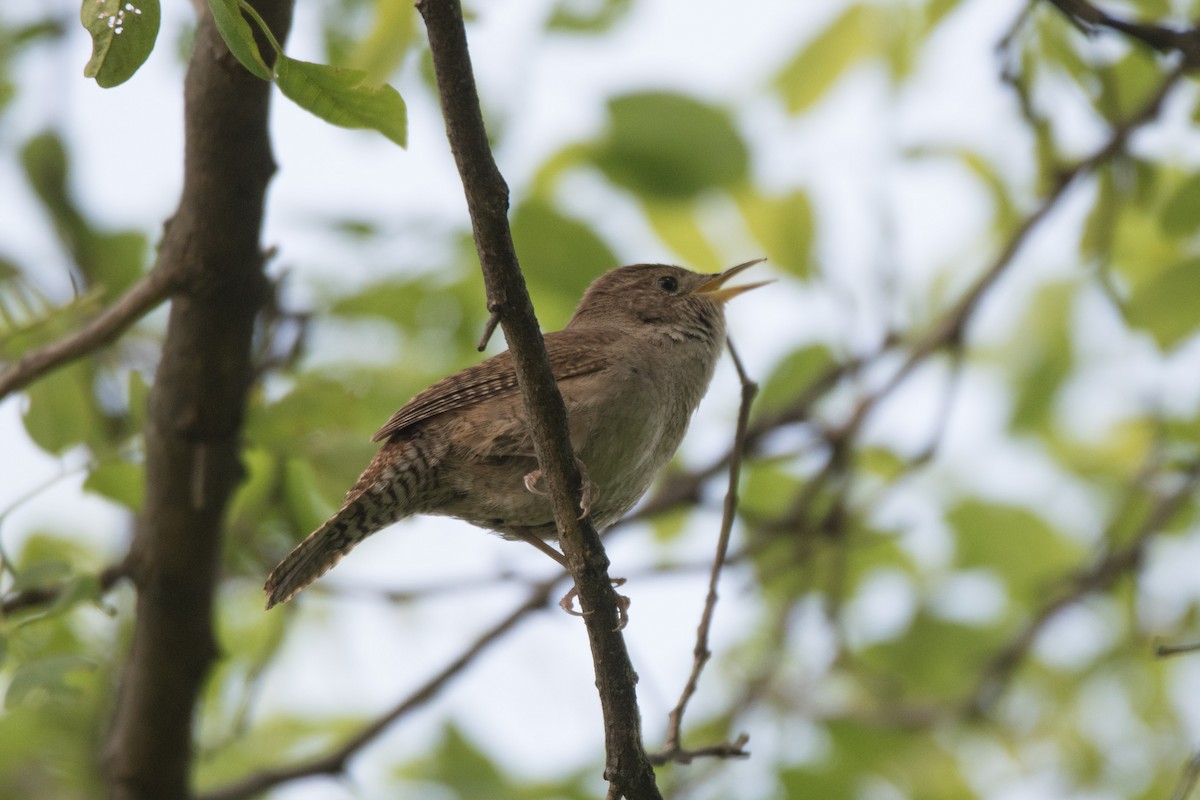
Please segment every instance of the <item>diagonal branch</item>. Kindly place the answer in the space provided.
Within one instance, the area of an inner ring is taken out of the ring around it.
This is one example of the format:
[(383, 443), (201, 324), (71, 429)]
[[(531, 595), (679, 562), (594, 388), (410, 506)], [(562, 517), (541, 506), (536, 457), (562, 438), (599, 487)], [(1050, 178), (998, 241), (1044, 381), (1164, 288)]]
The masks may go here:
[(124, 295), (77, 331), (55, 342), (27, 353), (0, 374), (0, 399), (20, 389), (56, 368), (88, 354), (111, 342), (144, 316), (167, 299), (173, 289), (169, 271), (160, 265), (149, 272), (133, 285)]
[[(1186, 466), (1180, 485), (1173, 491), (1157, 498), (1131, 539), (1121, 546), (1110, 546), (1098, 560), (1056, 582), (1063, 589), (1042, 606), (1017, 634), (983, 668), (980, 679), (964, 706), (968, 714), (983, 714), (992, 708), (1037, 637), (1060, 612), (1093, 594), (1105, 590), (1122, 577), (1137, 569), (1149, 543), (1189, 501), (1200, 485), (1200, 459)], [(1111, 529), (1105, 539), (1111, 542), (1114, 537)]]
[(687, 764), (697, 756), (744, 757), (750, 755), (743, 749), (749, 737), (742, 733), (735, 742), (694, 750), (686, 750), (681, 747), (681, 733), (684, 713), (697, 688), (700, 676), (711, 655), (708, 644), (711, 624), (718, 598), (717, 585), (727, 557), (731, 531), (737, 508), (739, 479), (751, 405), (758, 390), (758, 385), (749, 378), (730, 338), (727, 343), (741, 383), (741, 399), (734, 441), (730, 452), (728, 489), (725, 498), (722, 521), (716, 551), (710, 573), (708, 592), (698, 628), (692, 669), (676, 706), (668, 715), (668, 728), (664, 748), (650, 757), (656, 765), (674, 761)]
[(1107, 28), (1124, 34), (1159, 52), (1165, 53), (1178, 52), (1182, 54), (1186, 62), (1194, 66), (1200, 63), (1200, 28), (1178, 29), (1153, 24), (1133, 22), (1114, 17), (1086, 0), (1047, 0), (1074, 24), (1086, 33), (1092, 33), (1098, 28)]
[(581, 478), (570, 443), (565, 407), (551, 371), (544, 343), (515, 253), (507, 218), (508, 190), (492, 156), (475, 86), (459, 0), (419, 0), (416, 7), (425, 21), (448, 138), (464, 187), (477, 249), (487, 289), (489, 311), (498, 316), (511, 351), (538, 462), (547, 483), (562, 547), (575, 582), (590, 642), (605, 725), (609, 798), (626, 797), (636, 800), (660, 798), (653, 770), (641, 742), (641, 724), (636, 695), (636, 677), (623, 638), (617, 629), (618, 601), (607, 572), (608, 561), (599, 536), (587, 519), (579, 520)]
[(315, 776), (334, 776), (344, 773), (351, 758), (372, 742), (397, 720), (428, 702), (448, 683), (474, 661), (489, 647), (513, 629), (533, 612), (546, 606), (553, 590), (562, 578), (556, 577), (535, 586), (525, 600), (502, 619), (480, 635), (462, 653), (403, 700), (381, 715), (340, 746), (326, 754), (298, 764), (264, 770), (252, 774), (238, 782), (201, 795), (196, 800), (247, 800), (284, 783)]

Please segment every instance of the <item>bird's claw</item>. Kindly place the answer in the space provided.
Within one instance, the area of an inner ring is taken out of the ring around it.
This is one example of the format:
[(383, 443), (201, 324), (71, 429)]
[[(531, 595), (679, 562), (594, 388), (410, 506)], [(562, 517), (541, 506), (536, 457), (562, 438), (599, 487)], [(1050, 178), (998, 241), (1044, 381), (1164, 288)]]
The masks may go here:
[[(575, 609), (574, 602), (578, 595), (577, 587), (573, 586), (559, 601), (560, 607), (569, 614), (579, 617), (585, 616), (591, 612)], [(628, 610), (632, 600), (627, 596), (617, 593), (618, 624), (614, 631), (620, 631), (625, 628), (629, 620)], [(625, 578), (611, 578), (611, 583), (614, 588), (622, 585), (627, 582)]]
[[(594, 485), (590, 479), (585, 465), (580, 459), (576, 458), (576, 463), (581, 479), (581, 485), (580, 512), (577, 518), (581, 520), (589, 515), (594, 492)], [(549, 492), (542, 486), (543, 472), (540, 468), (526, 474), (523, 479), (524, 486), (530, 493), (541, 496), (546, 496)]]

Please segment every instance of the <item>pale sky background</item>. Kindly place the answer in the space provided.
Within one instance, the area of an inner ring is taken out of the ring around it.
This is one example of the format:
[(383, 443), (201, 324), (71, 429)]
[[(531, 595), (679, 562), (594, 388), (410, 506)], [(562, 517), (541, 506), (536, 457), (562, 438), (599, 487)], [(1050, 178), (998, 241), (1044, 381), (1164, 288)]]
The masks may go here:
[[(602, 129), (606, 97), (632, 89), (671, 88), (733, 107), (740, 130), (753, 144), (755, 176), (764, 188), (812, 190), (822, 215), (817, 260), (828, 282), (802, 287), (787, 281), (734, 302), (728, 323), (752, 374), (764, 379), (775, 361), (798, 341), (833, 340), (864, 349), (877, 339), (883, 314), (923, 315), (928, 284), (948, 277), (953, 291), (994, 256), (978, 249), (990, 220), (989, 199), (967, 170), (949, 161), (896, 161), (910, 147), (972, 143), (1020, 186), (1033, 171), (1027, 139), (1014, 123), (1013, 100), (999, 82), (994, 45), (1024, 4), (1018, 0), (967, 1), (937, 31), (909, 88), (893, 97), (881, 69), (859, 68), (808, 116), (791, 120), (766, 88), (774, 72), (844, 7), (841, 2), (640, 0), (612, 36), (544, 38), (539, 31), (550, 0), (482, 2), (468, 33), (483, 103), (509, 123), (497, 160), (518, 200), (543, 154)], [(334, 128), (273, 96), (275, 151), (281, 169), (270, 189), (265, 243), (280, 247), (279, 264), (293, 271), (292, 299), (302, 306), (322, 284), (375, 280), (381, 265), (418, 264), (444, 246), (433, 232), (467, 225), (466, 210), (436, 107), (419, 85), (412, 58), (394, 82), (409, 103), (409, 148), (402, 152), (377, 135)], [(167, 2), (157, 52), (128, 84), (106, 92), (81, 77), (91, 44), (80, 27), (54, 52), (22, 57), (17, 80), (25, 87), (0, 134), (0, 250), (20, 264), (40, 263), (39, 285), (61, 301), (70, 296), (61, 254), (14, 161), (14, 143), (52, 125), (69, 137), (78, 197), (99, 224), (157, 231), (176, 203), (181, 177), (181, 67), (174, 44), (190, 7)], [(385, 765), (422, 751), (451, 717), (494, 757), (523, 774), (554, 778), (600, 753), (600, 720), (584, 628), (555, 608), (532, 617), (416, 715), (412, 714), (354, 761), (347, 785), (318, 779), (277, 791), (279, 799), (380, 797)], [(262, 681), (260, 707), (376, 715), (412, 690), (521, 599), (523, 588), (494, 587), (400, 608), (374, 601), (308, 592), (284, 652)], [(947, 540), (930, 502), (962, 488), (1032, 504), (1087, 542), (1096, 535), (1101, 512), (1045, 458), (1005, 439), (1006, 401), (984, 371), (964, 381), (951, 416), (941, 460), (884, 510), (907, 524), (906, 544), (930, 565), (948, 561)], [(22, 398), (9, 398), (0, 405), (0, 510), (37, 491), (3, 521), (0, 537), (10, 553), (36, 528), (74, 531), (114, 559), (126, 549), (129, 521), (107, 502), (81, 492), (80, 453), (53, 460), (27, 442), (20, 420)], [(532, 550), (449, 520), (411, 520), (369, 540), (325, 579), (332, 586), (410, 587), (513, 571), (540, 578), (555, 568)], [(1197, 348), (1162, 359), (1145, 338), (1126, 337), (1099, 300), (1079, 318), (1095, 345), (1071, 391), (1092, 397), (1076, 420), (1082, 432), (1157, 402), (1193, 408), (1200, 400)], [(624, 588), (633, 600), (627, 637), (636, 668), (648, 741), (655, 746), (688, 671), (706, 577), (639, 577)], [(1037, 235), (982, 308), (972, 334), (999, 342), (1012, 334), (1030, 293), (1050, 277), (1077, 274), (1077, 228), (1087, 208), (1077, 190)], [(582, 172), (563, 183), (564, 205), (596, 224), (622, 261), (676, 261), (622, 196)], [(785, 724), (748, 720), (753, 759), (723, 764), (712, 797), (734, 785), (767, 797), (772, 753), (820, 757), (821, 738), (803, 718)], [(871, 425), (870, 436), (915, 451), (931, 432), (943, 375), (933, 368), (919, 374)], [(848, 610), (851, 637), (869, 642), (905, 625), (918, 600), (907, 580), (883, 575)], [(724, 362), (684, 446), (685, 457), (698, 463), (728, 446), (738, 394), (732, 368)], [(1173, 590), (1147, 599), (1147, 613), (1170, 619), (1197, 590), (1180, 565), (1200, 563), (1197, 548), (1176, 543), (1150, 564)], [(734, 568), (725, 573), (712, 644), (737, 640), (758, 612), (746, 575)], [(921, 589), (950, 608), (987, 620), (1004, 599), (988, 576), (967, 576)], [(1067, 659), (1104, 634), (1103, 610), (1084, 607), (1038, 652)], [(989, 797), (1062, 797), (1054, 776), (997, 768)], [(312, 221), (328, 215), (382, 220), (396, 234), (364, 247), (333, 236)], [(815, 615), (801, 616), (796, 681), (819, 677), (830, 651)], [(640, 573), (664, 552), (631, 529), (612, 541), (613, 572)], [(701, 721), (739, 679), (717, 657), (704, 678), (688, 719)], [(1145, 137), (1195, 163), (1182, 103), (1166, 107), (1167, 125)], [(320, 60), (314, 4), (302, 3), (287, 50), (294, 57)], [(718, 203), (711, 216), (732, 264), (759, 254)], [(1104, 134), (1066, 100), (1059, 109), (1082, 153)], [(354, 343), (317, 330), (315, 359), (336, 358)], [(915, 296), (879, 297), (879, 271), (895, 270)], [(1200, 685), (1197, 659), (1178, 660), (1180, 696)], [(715, 543), (722, 486), (716, 485), (706, 520)], [(4, 18), (40, 17), (42, 8), (5, 4)], [(246, 586), (239, 606), (258, 614), (257, 586)], [(879, 231), (881, 208), (895, 239)], [(78, 4), (58, 3), (73, 20)], [(689, 555), (707, 557), (710, 543)]]

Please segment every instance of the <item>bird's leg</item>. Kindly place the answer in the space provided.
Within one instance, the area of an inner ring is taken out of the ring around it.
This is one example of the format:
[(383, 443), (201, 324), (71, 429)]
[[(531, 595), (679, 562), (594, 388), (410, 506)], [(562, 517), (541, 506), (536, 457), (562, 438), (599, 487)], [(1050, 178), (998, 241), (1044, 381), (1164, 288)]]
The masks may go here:
[[(524, 530), (513, 531), (517, 538), (528, 543), (550, 557), (566, 571), (570, 572), (566, 557), (545, 540), (530, 531)], [(573, 586), (560, 600), (558, 605), (569, 614), (576, 616), (584, 616), (585, 612), (575, 610), (574, 602), (578, 594), (577, 587)], [(617, 603), (619, 615), (619, 621), (616, 630), (622, 630), (628, 622), (628, 609), (631, 602), (630, 598), (624, 595), (617, 594)], [(627, 582), (625, 578), (611, 578), (611, 583), (614, 588), (622, 585)], [(527, 482), (530, 476), (526, 476)]]
[[(576, 463), (581, 479), (581, 487), (580, 512), (577, 519), (583, 519), (589, 514), (594, 492), (594, 485), (589, 478), (586, 466), (583, 461), (576, 457)], [(543, 471), (539, 468), (525, 475), (523, 481), (526, 489), (531, 493), (541, 496), (545, 496), (549, 493), (540, 485), (543, 479)]]

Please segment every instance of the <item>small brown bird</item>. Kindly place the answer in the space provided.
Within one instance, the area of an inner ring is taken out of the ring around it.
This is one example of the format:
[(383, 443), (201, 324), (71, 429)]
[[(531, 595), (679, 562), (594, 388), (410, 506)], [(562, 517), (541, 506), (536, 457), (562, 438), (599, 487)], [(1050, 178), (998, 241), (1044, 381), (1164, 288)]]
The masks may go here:
[[(692, 415), (708, 387), (725, 341), (724, 302), (765, 282), (726, 288), (726, 282), (761, 259), (712, 275), (698, 274), (673, 265), (641, 264), (614, 269), (592, 282), (565, 329), (544, 336), (550, 363), (568, 413), (571, 441), (584, 475), (584, 507), (598, 530), (613, 524), (638, 501), (679, 446)], [(265, 585), (268, 608), (288, 600), (331, 568), (366, 536), (411, 514), (448, 515), (532, 544), (565, 566), (565, 558), (546, 541), (558, 539), (551, 503), (538, 486), (540, 476), (510, 353), (506, 351), (439, 381), (410, 400), (373, 437), (384, 444), (346, 496), (339, 511), (303, 541), (272, 571)]]

